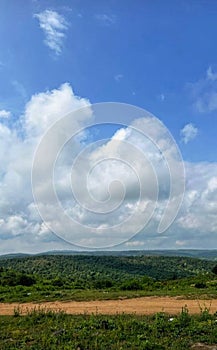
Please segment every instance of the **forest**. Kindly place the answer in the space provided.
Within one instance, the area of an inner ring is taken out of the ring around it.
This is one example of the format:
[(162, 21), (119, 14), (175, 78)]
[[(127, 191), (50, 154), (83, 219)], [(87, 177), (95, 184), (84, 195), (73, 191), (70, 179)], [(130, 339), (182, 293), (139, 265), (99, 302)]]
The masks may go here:
[(5, 302), (20, 301), (18, 302), (30, 301), (73, 300), (114, 299), (122, 296), (127, 297), (158, 295), (183, 295), (189, 298), (200, 297), (216, 298), (217, 292), (216, 261), (185, 257), (143, 256), (102, 256), (80, 255), (71, 256), (63, 255), (40, 255), (40, 256), (12, 258), (4, 258), (0, 259), (0, 301)]

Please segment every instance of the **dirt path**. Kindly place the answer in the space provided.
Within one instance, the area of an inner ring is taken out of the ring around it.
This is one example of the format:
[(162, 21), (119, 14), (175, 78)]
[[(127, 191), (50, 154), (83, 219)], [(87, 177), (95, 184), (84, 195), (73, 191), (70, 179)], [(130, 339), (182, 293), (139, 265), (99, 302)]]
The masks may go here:
[(36, 308), (45, 308), (48, 310), (56, 310), (54, 311), (62, 310), (69, 314), (97, 313), (102, 314), (130, 313), (143, 314), (151, 314), (163, 311), (170, 314), (175, 314), (180, 312), (182, 308), (186, 305), (190, 313), (200, 313), (200, 306), (204, 309), (205, 305), (213, 313), (217, 311), (217, 300), (190, 300), (168, 297), (141, 297), (141, 298), (118, 300), (109, 300), (77, 302), (76, 301), (64, 302), (58, 301), (54, 302), (36, 303), (26, 303), (22, 304), (16, 303), (0, 303), (0, 315), (14, 315), (14, 309), (18, 307), (24, 315), (29, 310)]

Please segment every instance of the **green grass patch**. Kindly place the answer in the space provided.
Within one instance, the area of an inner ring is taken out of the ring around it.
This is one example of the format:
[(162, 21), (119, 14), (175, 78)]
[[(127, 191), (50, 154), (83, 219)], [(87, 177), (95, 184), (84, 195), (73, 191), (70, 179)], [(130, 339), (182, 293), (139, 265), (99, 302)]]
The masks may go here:
[(185, 307), (178, 316), (173, 316), (162, 313), (158, 313), (152, 316), (120, 315), (109, 316), (103, 315), (79, 315), (77, 316), (67, 315), (62, 312), (57, 313), (44, 310), (34, 310), (24, 316), (20, 316), (19, 310), (15, 310), (14, 316), (0, 316), (0, 349), (9, 350), (13, 349), (52, 350), (50, 349), (67, 350), (71, 349), (82, 350), (103, 350), (107, 349), (111, 350), (130, 349), (157, 350), (176, 349), (183, 350), (190, 349), (191, 345), (197, 342), (201, 342), (209, 344), (213, 344), (217, 343), (217, 314), (211, 315), (208, 309), (201, 310), (200, 316), (191, 316)]

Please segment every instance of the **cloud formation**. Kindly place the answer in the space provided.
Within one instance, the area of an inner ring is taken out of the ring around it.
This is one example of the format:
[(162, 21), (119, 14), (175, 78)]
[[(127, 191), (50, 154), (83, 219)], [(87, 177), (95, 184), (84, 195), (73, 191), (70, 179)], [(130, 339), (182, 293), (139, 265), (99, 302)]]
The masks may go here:
[(217, 73), (213, 72), (213, 70), (211, 66), (209, 66), (207, 70), (207, 79), (210, 80), (214, 81), (217, 80)]
[(217, 73), (213, 70), (211, 66), (209, 66), (206, 72), (206, 76), (198, 81), (189, 85), (193, 101), (194, 106), (197, 112), (202, 113), (211, 113), (216, 111), (217, 109)]
[(44, 11), (33, 15), (37, 20), (38, 18), (40, 28), (43, 30), (45, 37), (44, 43), (57, 55), (60, 55), (62, 51), (64, 39), (65, 39), (65, 33), (67, 30), (69, 25), (65, 18), (57, 12), (52, 10), (46, 10)]
[(186, 124), (180, 132), (180, 134), (182, 141), (186, 144), (190, 141), (194, 139), (198, 134), (198, 129), (191, 123), (187, 124)]
[(115, 24), (116, 20), (116, 17), (114, 15), (102, 14), (96, 14), (95, 17), (98, 22), (105, 26), (110, 26), (114, 24)]
[[(22, 241), (25, 247), (28, 241), (34, 242), (36, 245), (35, 249), (37, 250), (37, 244), (48, 240), (48, 237), (52, 247), (52, 241), (56, 242), (57, 238), (50, 233), (41, 220), (39, 216), (32, 196), (31, 183), (31, 170), (34, 153), (42, 135), (48, 127), (65, 114), (74, 109), (88, 105), (89, 101), (75, 96), (69, 84), (63, 84), (57, 89), (34, 95), (26, 105), (24, 115), (20, 116), (19, 122), (13, 129), (0, 122), (0, 160), (1, 164), (0, 175), (0, 241), (8, 241), (16, 236), (21, 237), (19, 243), (22, 247)], [(1, 247), (6, 246), (2, 243)]]
[(118, 74), (114, 76), (114, 78), (116, 82), (120, 82), (121, 78), (122, 80), (124, 76), (122, 75), (124, 74)]
[[(168, 169), (162, 158), (161, 154), (148, 140), (143, 138), (130, 127), (119, 129), (110, 140), (100, 143), (95, 142), (93, 146), (89, 147), (88, 135), (90, 131), (81, 133), (66, 145), (57, 159), (54, 177), (56, 191), (62, 206), (67, 214), (88, 227), (88, 236), (81, 236), (82, 231), (75, 231), (74, 235), (81, 245), (94, 245), (94, 240), (101, 240), (102, 244), (104, 237), (100, 233), (105, 227), (109, 228), (122, 222), (132, 216), (135, 211), (143, 216), (148, 215), (149, 208), (153, 208), (155, 202), (154, 189), (154, 178), (151, 171), (150, 162), (153, 164), (158, 177), (159, 189), (159, 197), (152, 221), (132, 240), (125, 244), (126, 249), (133, 248), (147, 248), (204, 247), (210, 248), (216, 243), (217, 225), (216, 207), (217, 203), (217, 163), (185, 163), (186, 171), (186, 192), (183, 204), (177, 218), (169, 229), (163, 234), (157, 234), (157, 228), (161, 215), (167, 203), (170, 187), (168, 180)], [(0, 253), (16, 251), (33, 252), (70, 247), (51, 233), (40, 217), (32, 195), (31, 182), (31, 172), (33, 156), (41, 138), (47, 129), (64, 115), (73, 110), (84, 107), (88, 108), (89, 112), (80, 119), (75, 115), (71, 123), (84, 128), (91, 116), (90, 102), (86, 99), (76, 96), (69, 84), (63, 84), (57, 89), (35, 94), (26, 105), (18, 124), (12, 128), (0, 121)], [(146, 119), (141, 118), (134, 121), (132, 126), (141, 126), (155, 134), (175, 169), (177, 165), (173, 150), (165, 134), (152, 118)], [(58, 208), (53, 207), (47, 191), (47, 184), (42, 182), (39, 188), (48, 205), (44, 208), (50, 216), (50, 220), (55, 224), (65, 225), (64, 222), (55, 222), (58, 215)], [(126, 232), (134, 232), (135, 226), (141, 223), (134, 219), (124, 226), (118, 227), (112, 232), (119, 238), (125, 237)], [(121, 206), (112, 211), (110, 215), (100, 212), (107, 204), (107, 209), (113, 208), (122, 198), (124, 192), (124, 199)], [(53, 149), (57, 140), (52, 140), (49, 149), (44, 149), (44, 165), (41, 169), (41, 176), (46, 166), (47, 153)], [(72, 174), (72, 164), (76, 155), (81, 152), (82, 156)], [(136, 152), (136, 148), (144, 151), (148, 158), (145, 162), (141, 162), (140, 156)], [(95, 211), (93, 212), (84, 207), (91, 204), (91, 195), (95, 200)], [(124, 146), (124, 142), (135, 146), (135, 151), (131, 152)], [(72, 196), (71, 179), (75, 192), (78, 196), (80, 203)], [(93, 168), (86, 182), (84, 175), (87, 168)], [(144, 195), (139, 202), (141, 184), (144, 188)], [(99, 235), (94, 237), (94, 231), (95, 227), (99, 228)], [(134, 164), (133, 168), (122, 160), (127, 160), (130, 164)], [(135, 170), (139, 173), (139, 182)], [(90, 197), (86, 195), (87, 187)]]
[(4, 110), (0, 110), (0, 119), (7, 119), (11, 116), (11, 112), (9, 111), (7, 111), (3, 109)]

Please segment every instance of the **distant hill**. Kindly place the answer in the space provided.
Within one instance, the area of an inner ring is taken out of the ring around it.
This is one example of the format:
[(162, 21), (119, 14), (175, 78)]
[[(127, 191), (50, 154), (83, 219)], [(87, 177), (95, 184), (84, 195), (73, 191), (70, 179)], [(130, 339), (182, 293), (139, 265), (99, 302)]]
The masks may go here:
[(209, 273), (215, 265), (215, 261), (182, 256), (175, 256), (155, 255), (151, 252), (148, 256), (140, 252), (140, 255), (129, 255), (131, 256), (121, 255), (116, 253), (112, 255), (88, 254), (87, 253), (79, 254), (67, 253), (58, 255), (57, 253), (44, 254), (32, 256), (6, 257), (0, 259), (0, 267), (7, 268), (22, 272), (37, 274), (46, 278), (53, 278), (57, 276), (75, 276), (82, 279), (92, 279), (98, 276), (109, 277), (112, 279), (127, 278), (137, 276), (148, 276), (158, 280), (174, 279), (179, 278), (195, 276), (199, 274)]
[(20, 258), (25, 257), (32, 256), (34, 255), (22, 253), (10, 253), (12, 254), (8, 254), (0, 255), (0, 259), (7, 259)]
[(217, 249), (211, 250), (184, 249), (177, 250), (129, 250), (123, 251), (99, 251), (101, 250), (93, 251), (85, 251), (63, 250), (58, 250), (50, 251), (34, 254), (17, 253), (11, 254), (0, 255), (0, 259), (10, 258), (26, 257), (30, 256), (53, 255), (80, 255), (103, 256), (166, 256), (173, 257), (171, 256), (184, 257), (191, 257), (195, 258), (213, 260), (217, 260)]

